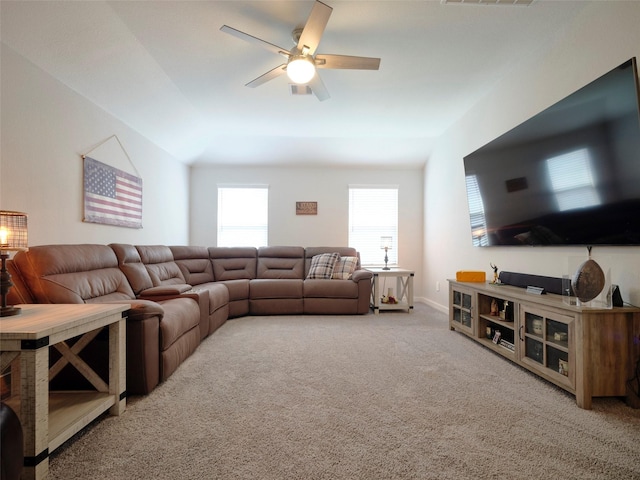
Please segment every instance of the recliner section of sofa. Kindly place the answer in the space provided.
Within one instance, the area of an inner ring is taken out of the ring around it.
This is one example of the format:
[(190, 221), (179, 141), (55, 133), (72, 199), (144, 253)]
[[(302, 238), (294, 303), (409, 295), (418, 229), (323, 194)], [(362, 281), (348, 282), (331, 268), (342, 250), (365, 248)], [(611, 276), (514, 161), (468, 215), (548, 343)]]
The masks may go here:
[(18, 252), (10, 264), (12, 275), (16, 275), (18, 288), (11, 298), (19, 303), (79, 303), (106, 302), (129, 303), (131, 307), (127, 323), (127, 390), (133, 394), (148, 394), (158, 383), (167, 379), (198, 346), (200, 342), (222, 325), (227, 319), (246, 315), (299, 314), (366, 314), (369, 310), (372, 272), (358, 268), (346, 279), (307, 279), (313, 257), (325, 253), (358, 258), (358, 253), (354, 248), (279, 246), (257, 248), (249, 247), (211, 247), (150, 245), (138, 246), (114, 243), (110, 245), (54, 245), (31, 247), (27, 252)]
[(119, 267), (118, 260), (113, 249), (108, 245), (81, 244), (77, 245), (50, 245), (30, 247), (28, 251), (18, 252), (12, 260), (12, 268), (18, 272), (35, 303), (128, 303), (130, 307), (127, 320), (127, 390), (129, 394), (146, 394), (171, 375), (183, 360), (194, 351), (200, 340), (200, 308), (197, 301), (192, 298), (176, 298), (151, 301), (137, 298), (127, 277)]
[(173, 253), (169, 247), (160, 245), (148, 246), (135, 246), (127, 244), (111, 244), (118, 258), (120, 268), (128, 278), (137, 297), (154, 301), (179, 297), (188, 297), (193, 298), (199, 303), (201, 316), (199, 325), (200, 329), (200, 340), (205, 338), (216, 330), (228, 317), (228, 291), (224, 286), (211, 283), (196, 290), (186, 280), (179, 266), (174, 260)]
[(208, 256), (207, 247), (187, 246), (168, 247), (176, 265), (180, 271), (185, 282), (192, 286), (192, 291), (199, 294), (204, 292), (208, 299), (208, 312), (209, 318), (208, 325), (203, 330), (203, 339), (219, 328), (229, 317), (229, 289), (224, 285), (214, 281), (212, 264)]
[(304, 248), (300, 247), (274, 246), (272, 247), (260, 247), (257, 251), (257, 263), (256, 278), (250, 282), (250, 295), (249, 310), (252, 315), (289, 314), (304, 314), (303, 295), (304, 269)]
[(209, 247), (208, 252), (212, 265), (215, 282), (220, 282), (227, 286), (229, 293), (229, 317), (233, 318), (249, 314), (249, 289), (250, 281), (256, 278), (257, 260), (257, 249), (253, 247)]
[(337, 253), (342, 257), (354, 257), (358, 259), (357, 269), (353, 273), (351, 279), (333, 279), (329, 281), (314, 279), (304, 279), (304, 314), (365, 314), (369, 312), (370, 305), (371, 285), (372, 272), (360, 268), (359, 256), (357, 251), (353, 248), (347, 247), (306, 247), (305, 252), (305, 278), (308, 276), (312, 260), (314, 256), (326, 253)]

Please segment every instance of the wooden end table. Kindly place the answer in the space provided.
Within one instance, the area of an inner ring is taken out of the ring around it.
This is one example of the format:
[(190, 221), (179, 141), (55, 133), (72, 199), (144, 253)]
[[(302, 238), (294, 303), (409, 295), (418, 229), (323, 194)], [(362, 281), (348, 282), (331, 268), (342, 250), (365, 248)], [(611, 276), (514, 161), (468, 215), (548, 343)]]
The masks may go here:
[[(413, 288), (414, 271), (393, 267), (389, 267), (388, 271), (383, 268), (366, 268), (373, 273), (372, 279), (373, 285), (370, 304), (374, 311), (374, 314), (379, 314), (380, 310), (407, 310), (410, 314), (414, 309)], [(398, 303), (382, 303), (382, 296), (388, 294), (385, 290), (387, 278), (395, 278), (395, 289), (393, 293)], [(383, 280), (383, 286), (379, 285), (381, 277)]]
[[(0, 318), (0, 372), (11, 367), (12, 375), (12, 395), (6, 402), (19, 414), (24, 434), (24, 466), (22, 478), (32, 480), (45, 478), (48, 474), (50, 453), (108, 409), (111, 415), (119, 415), (126, 409), (126, 312), (130, 307), (124, 304), (34, 304), (19, 306), (23, 309), (21, 315)], [(88, 366), (77, 354), (105, 327), (109, 330), (109, 378), (107, 383)], [(49, 392), (49, 381), (70, 363), (94, 386), (95, 390), (64, 392)], [(49, 347), (55, 347), (63, 356), (49, 369)], [(81, 336), (72, 346), (67, 345), (67, 340)]]

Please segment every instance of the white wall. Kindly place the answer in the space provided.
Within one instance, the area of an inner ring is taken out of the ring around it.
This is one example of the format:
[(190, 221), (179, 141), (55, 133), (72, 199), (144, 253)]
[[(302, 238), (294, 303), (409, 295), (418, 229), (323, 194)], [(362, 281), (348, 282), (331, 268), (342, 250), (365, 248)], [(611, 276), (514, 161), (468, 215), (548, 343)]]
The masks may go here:
[[(399, 189), (399, 266), (417, 271), (413, 285), (417, 293), (421, 291), (422, 277), (422, 224), (423, 174), (421, 169), (323, 168), (193, 166), (191, 176), (191, 245), (216, 245), (217, 185), (260, 184), (269, 186), (269, 245), (329, 246), (348, 246), (348, 188), (350, 184), (383, 185), (397, 185)], [(295, 215), (295, 201), (318, 201), (318, 215)], [(381, 250), (381, 263), (385, 256)]]
[[(29, 216), (29, 245), (59, 243), (105, 243), (117, 242), (137, 244), (188, 244), (188, 213), (189, 169), (127, 126), (35, 66), (2, 43), (1, 58), (1, 148), (0, 173), (0, 208), (26, 212)], [(82, 155), (115, 134), (124, 147), (126, 154), (114, 138), (90, 154), (95, 159), (141, 177), (143, 181), (143, 229), (138, 229), (83, 223), (83, 182)]]
[[(534, 53), (514, 67), (512, 74), (496, 83), (494, 91), (471, 110), (439, 140), (425, 168), (425, 200), (424, 295), (429, 302), (444, 309), (448, 301), (446, 288), (436, 291), (435, 284), (454, 277), (457, 270), (481, 270), (491, 274), (490, 261), (503, 270), (558, 277), (568, 273), (568, 257), (588, 257), (585, 247), (472, 247), (471, 243), (463, 166), (463, 157), (635, 55), (640, 60), (640, 2), (591, 2), (574, 23), (558, 34), (557, 42), (551, 51)], [(640, 306), (640, 247), (593, 247), (593, 258), (611, 269), (612, 283), (620, 284), (623, 300)]]

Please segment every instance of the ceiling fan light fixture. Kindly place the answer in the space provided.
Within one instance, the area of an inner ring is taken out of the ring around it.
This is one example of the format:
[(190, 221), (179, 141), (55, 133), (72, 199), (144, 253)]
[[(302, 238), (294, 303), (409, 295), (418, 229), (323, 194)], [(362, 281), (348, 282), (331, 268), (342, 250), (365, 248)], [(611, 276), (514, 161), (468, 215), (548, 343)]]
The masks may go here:
[(296, 55), (291, 57), (287, 65), (286, 73), (291, 81), (297, 84), (306, 84), (315, 76), (315, 66), (311, 57), (302, 55)]

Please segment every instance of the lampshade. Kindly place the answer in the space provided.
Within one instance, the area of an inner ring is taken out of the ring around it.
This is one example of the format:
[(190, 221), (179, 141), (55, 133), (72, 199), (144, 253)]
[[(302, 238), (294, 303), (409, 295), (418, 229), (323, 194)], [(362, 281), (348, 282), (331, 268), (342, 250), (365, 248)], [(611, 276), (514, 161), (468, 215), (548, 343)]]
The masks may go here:
[(315, 74), (315, 66), (311, 57), (302, 55), (295, 55), (297, 56), (292, 56), (287, 65), (287, 70), (286, 68), (287, 75), (291, 81), (297, 84), (306, 84), (312, 79)]
[(391, 249), (392, 243), (392, 237), (390, 236), (381, 236), (381, 249)]
[(7, 305), (7, 299), (8, 293), (13, 284), (6, 265), (9, 255), (8, 251), (26, 250), (28, 245), (27, 240), (27, 215), (23, 213), (11, 211), (0, 211), (0, 257), (1, 261), (0, 276), (0, 317), (7, 317), (21, 314), (21, 308)]
[(0, 213), (0, 250), (5, 251), (11, 251), (26, 250), (28, 245), (27, 214), (19, 212), (2, 210)]

